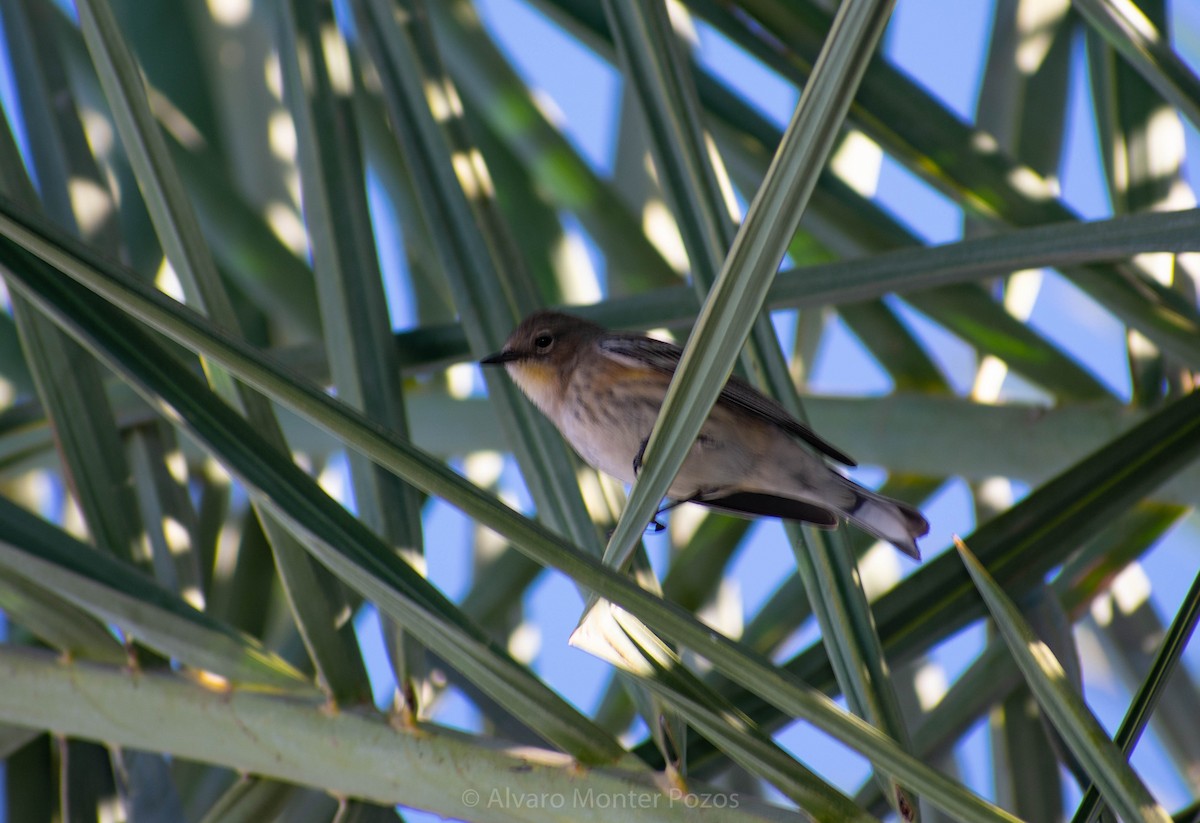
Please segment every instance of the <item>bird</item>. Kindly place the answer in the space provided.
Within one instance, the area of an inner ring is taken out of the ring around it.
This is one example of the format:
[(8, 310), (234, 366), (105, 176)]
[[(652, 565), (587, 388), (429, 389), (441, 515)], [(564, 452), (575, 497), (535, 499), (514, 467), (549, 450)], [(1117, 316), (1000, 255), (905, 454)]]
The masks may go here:
[[(843, 519), (919, 561), (917, 539), (929, 533), (929, 523), (916, 508), (863, 487), (830, 466), (824, 457), (851, 468), (857, 463), (802, 424), (781, 405), (735, 375), (729, 378), (666, 494), (670, 501), (658, 513), (686, 501), (744, 517), (772, 516), (833, 530)], [(555, 310), (537, 310), (521, 321), (498, 352), (479, 361), (484, 366), (502, 365), (518, 387), (553, 424), (574, 450), (592, 467), (630, 485), (640, 471), (646, 444), (683, 351), (675, 344), (634, 333), (610, 330), (583, 318)]]

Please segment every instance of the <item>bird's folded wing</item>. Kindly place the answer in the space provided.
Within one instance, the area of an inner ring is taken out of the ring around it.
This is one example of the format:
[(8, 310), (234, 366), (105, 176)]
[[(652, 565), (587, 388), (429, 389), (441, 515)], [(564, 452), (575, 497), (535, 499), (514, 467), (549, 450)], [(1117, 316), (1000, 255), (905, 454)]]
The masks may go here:
[[(736, 376), (731, 376), (718, 398), (718, 402), (737, 408), (781, 428), (837, 462), (853, 467), (857, 465), (854, 460), (819, 437), (776, 402), (755, 390), (750, 384)], [(680, 359), (683, 350), (673, 344), (637, 335), (611, 334), (602, 339), (599, 345), (602, 352), (626, 366), (648, 367), (672, 377)]]

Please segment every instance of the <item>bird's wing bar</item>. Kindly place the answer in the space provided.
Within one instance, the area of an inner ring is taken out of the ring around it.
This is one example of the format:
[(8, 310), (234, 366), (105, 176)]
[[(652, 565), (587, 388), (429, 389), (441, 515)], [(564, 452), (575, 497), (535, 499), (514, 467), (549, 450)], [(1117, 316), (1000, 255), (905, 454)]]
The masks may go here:
[[(718, 402), (739, 408), (765, 421), (775, 425), (807, 443), (833, 460), (852, 467), (857, 465), (854, 460), (819, 437), (776, 402), (758, 392), (747, 382), (736, 376), (731, 376), (718, 398)], [(601, 351), (626, 365), (648, 367), (672, 377), (683, 351), (673, 344), (636, 335), (610, 334), (599, 341)]]

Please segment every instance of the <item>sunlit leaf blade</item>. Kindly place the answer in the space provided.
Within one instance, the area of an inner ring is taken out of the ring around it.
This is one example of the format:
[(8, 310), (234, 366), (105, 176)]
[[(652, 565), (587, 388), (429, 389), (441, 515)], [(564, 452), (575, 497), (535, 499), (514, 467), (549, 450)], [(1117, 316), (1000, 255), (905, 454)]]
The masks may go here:
[(946, 329), (960, 334), (974, 343), (981, 354), (997, 358), (1013, 372), (1027, 378), (1063, 400), (1092, 401), (1111, 398), (1111, 394), (1095, 376), (1053, 347), (1046, 344), (1043, 338), (1007, 311), (1003, 304), (991, 297), (982, 287), (972, 284), (962, 284), (922, 292), (906, 296), (910, 304), (941, 324)]
[[(768, 289), (802, 213), (841, 120), (884, 26), (890, 3), (852, 2), (840, 7), (844, 27), (830, 41), (826, 67), (830, 74), (807, 86), (770, 170), (750, 207), (686, 347), (653, 430), (648, 437), (643, 468), (604, 556), (609, 563), (621, 565), (675, 476), (728, 375), (763, 304)], [(786, 223), (769, 223), (763, 216), (788, 215)]]
[(300, 673), (252, 640), (197, 610), (126, 565), (81, 544), (0, 497), (2, 517), (0, 562), (9, 574), (45, 586), (100, 621), (120, 627), (129, 636), (166, 655), (198, 669), (205, 669), (239, 683), (257, 683), (294, 690), (305, 685)]
[(648, 141), (654, 157), (658, 183), (667, 195), (699, 288), (706, 291), (715, 282), (733, 237), (732, 220), (719, 186), (717, 173), (712, 167), (700, 126), (698, 98), (683, 51), (683, 46), (673, 28), (665, 5), (654, 3), (645, 4), (623, 0), (603, 0), (607, 19), (619, 52), (623, 71), (641, 102), (642, 119), (649, 132)]
[[(1086, 32), (1088, 67), (1106, 181), (1115, 214), (1167, 210), (1193, 197), (1184, 176), (1185, 144), (1180, 138), (1184, 127), (1179, 114), (1169, 109), (1150, 81), (1116, 49), (1109, 45), (1093, 24)], [(1134, 401), (1146, 406), (1159, 402), (1168, 388), (1176, 388), (1188, 378), (1138, 331), (1130, 329), (1125, 336)], [(1161, 2), (1142, 3), (1141, 10), (1120, 3), (1096, 2), (1081, 4), (1085, 19), (1095, 24), (1098, 18), (1139, 17), (1152, 30), (1155, 26), (1165, 32), (1169, 25), (1167, 5)], [(1160, 282), (1185, 295), (1191, 293), (1192, 267), (1187, 258), (1143, 257), (1140, 264)]]
[[(350, 78), (341, 77), (342, 88), (335, 87), (333, 72), (350, 70), (347, 46), (335, 33), (332, 4), (283, 4), (280, 13), (280, 54), (287, 98), (297, 130), (305, 217), (313, 250), (322, 324), (333, 381), (339, 396), (379, 423), (404, 436), (408, 429), (397, 361), (391, 343), (391, 326), (369, 211), (366, 173), (352, 111)], [(359, 517), (416, 568), (422, 568), (421, 504), (416, 491), (360, 454), (349, 455), (352, 494)], [(389, 652), (408, 710), (416, 713), (424, 651), (389, 625)], [(317, 123), (333, 124), (334, 128), (318, 129)]]
[[(1174, 671), (1179, 665), (1181, 657), (1200, 619), (1200, 576), (1196, 576), (1158, 649), (1152, 667), (1135, 696), (1113, 740), (1127, 758), (1132, 753)], [(1091, 785), (1087, 790), (1072, 819), (1073, 823), (1091, 823), (1099, 813), (1100, 792), (1096, 785)]]
[[(1101, 385), (1041, 335), (1009, 318), (1007, 325), (996, 322), (1001, 313), (995, 307), (976, 323), (951, 322), (971, 310), (954, 305), (963, 301), (938, 290), (905, 293), (907, 300), (982, 352), (993, 355), (1005, 354), (1005, 362), (1012, 370), (1026, 376), (1035, 369), (1040, 383), (1051, 383), (1053, 392), (1064, 397), (1097, 397), (1106, 394)], [(868, 254), (920, 246), (922, 241), (884, 208), (831, 169), (823, 174), (813, 195), (812, 207), (801, 228), (810, 233), (812, 241), (850, 264)], [(720, 81), (697, 68), (710, 108), (710, 120), (736, 176), (757, 183), (766, 167), (767, 155), (779, 141), (779, 130)], [(837, 311), (901, 388), (913, 379), (905, 370), (918, 364), (925, 352), (902, 323), (894, 318), (886, 335), (879, 335), (876, 323), (863, 323), (863, 310), (874, 309), (868, 316), (891, 315), (895, 304), (840, 304)], [(843, 139), (842, 152), (864, 141), (853, 131)], [(847, 158), (841, 162), (847, 171), (858, 166)], [(927, 375), (921, 382), (936, 385)], [(987, 307), (986, 298), (973, 303)], [(805, 259), (792, 251), (797, 260)], [(959, 295), (970, 290), (957, 289)]]
[[(79, 5), (81, 29), (107, 97), (156, 232), (190, 302), (236, 334), (241, 329), (233, 304), (220, 278), (181, 179), (170, 158), (160, 127), (151, 113), (143, 77), (106, 0), (83, 0)], [(361, 655), (348, 641), (353, 627), (340, 616), (345, 607), (339, 592), (322, 578), (319, 569), (281, 526), (268, 518), (263, 522), (302, 637), (321, 673), (321, 682), (337, 699), (352, 705), (369, 700), (370, 689)], [(209, 369), (206, 376), (223, 397), (243, 410), (276, 451), (286, 451), (287, 446), (270, 406), (260, 397), (233, 382), (221, 369)]]
[(1044, 711), (1101, 790), (1103, 796), (1125, 820), (1170, 821), (1170, 816), (1156, 802), (1087, 707), (1078, 692), (1066, 682), (1064, 672), (1052, 653), (1033, 633), (1009, 598), (963, 542), (956, 544), (967, 570), (976, 584), (1011, 652)]
[[(185, 146), (178, 134), (166, 128), (162, 133), (172, 160), (187, 189), (199, 223), (211, 245), (214, 258), (262, 311), (269, 312), (287, 336), (315, 333), (319, 327), (319, 314), (311, 281), (312, 271), (284, 245), (236, 186), (213, 147), (194, 140)], [(55, 7), (44, 8), (40, 20), (61, 50), (77, 84), (77, 92), (88, 106), (107, 111), (108, 105), (98, 79), (91, 71), (90, 59), (80, 31)], [(127, 239), (136, 232), (126, 227)]]
[[(626, 73), (641, 102), (642, 119), (647, 125), (659, 183), (667, 196), (691, 263), (694, 285), (702, 302), (718, 281), (726, 252), (737, 247), (733, 221), (721, 185), (724, 169), (710, 153), (701, 126), (697, 92), (665, 5), (606, 0), (606, 13)], [(833, 544), (835, 563), (825, 563), (826, 543), (805, 539), (799, 527), (788, 524), (788, 536), (831, 655), (853, 710), (900, 741), (908, 740), (890, 680), (879, 662), (882, 658), (866, 602), (852, 562), (847, 562), (844, 542)], [(749, 344), (743, 356), (745, 370), (801, 420), (805, 419), (771, 322), (760, 314), (751, 325)], [(890, 788), (904, 819), (915, 819), (916, 800), (894, 784)], [(860, 33), (867, 45), (853, 43), (845, 49), (852, 56), (856, 49), (870, 50), (870, 28)], [(885, 19), (889, 10), (883, 3), (873, 11)], [(607, 559), (622, 558), (619, 551)]]
[(5, 576), (0, 582), (0, 605), (9, 620), (46, 644), (71, 657), (119, 664), (125, 660), (125, 651), (120, 643), (105, 626), (85, 611), (73, 606), (57, 593), (49, 591), (36, 582), (14, 576)]
[[(451, 285), (473, 356), (481, 358), (498, 350), (521, 316), (537, 307), (536, 290), (522, 275), (523, 262), (513, 257), (510, 243), (485, 182), (485, 170), (474, 166), (464, 169), (456, 157), (473, 155), (458, 117), (443, 117), (440, 123), (430, 109), (427, 93), (450, 99), (457, 94), (443, 70), (423, 19), (397, 20), (385, 1), (357, 0), (355, 9), (363, 29), (366, 48), (384, 80), (384, 97), (427, 222), (443, 225), (435, 240), (436, 255)], [(541, 511), (555, 527), (571, 535), (578, 545), (588, 550), (598, 550), (598, 538), (584, 508), (574, 480), (575, 463), (551, 425), (519, 397), (519, 391), (507, 376), (494, 368), (485, 373), (490, 397)]]
[(736, 762), (768, 781), (815, 819), (846, 820), (873, 819), (817, 775), (790, 757), (735, 709), (708, 688), (684, 667), (677, 656), (633, 617), (614, 609), (589, 627), (595, 634), (583, 643), (588, 649), (632, 673), (655, 694), (677, 711), (706, 738), (713, 741)]
[[(12, 299), (13, 317), (26, 358), (62, 458), (64, 475), (80, 506), (97, 547), (131, 562), (145, 560), (137, 556), (136, 531), (139, 519), (134, 499), (129, 492), (129, 471), (122, 450), (113, 413), (104, 394), (98, 363), (20, 297)], [(20, 86), (27, 116), (41, 125), (42, 139), (31, 148), (34, 169), (38, 176), (54, 182), (40, 199), (26, 173), (11, 130), (6, 122), (0, 136), (0, 162), (7, 168), (3, 181), (4, 194), (34, 210), (44, 202), (52, 211), (49, 216), (61, 225), (79, 228), (66, 188), (72, 172), (82, 176), (95, 169), (88, 154), (66, 154), (65, 143), (77, 147), (83, 142), (79, 124), (66, 117), (55, 118), (45, 101), (49, 94), (31, 48), (22, 12), (12, 8), (13, 16), (5, 30), (9, 38), (22, 41), (16, 52), (26, 58)], [(92, 409), (92, 414), (77, 414), (79, 408)]]
[[(140, 555), (136, 533), (139, 519), (136, 502), (130, 492), (130, 474), (117, 431), (115, 417), (107, 403), (97, 365), (90, 356), (18, 296), (12, 303), (24, 347), (55, 437), (55, 443), (62, 455), (69, 484), (74, 489), (97, 547), (130, 562), (145, 564), (146, 558)], [(76, 411), (82, 407), (93, 412), (82, 416)]]
[[(1087, 782), (1078, 759), (1052, 725), (1046, 722), (1044, 713), (1027, 684), (1021, 684), (1006, 696), (990, 715), (992, 730), (996, 781), (1007, 785), (998, 794), (999, 802), (1025, 819), (1043, 819), (1057, 816), (1061, 807), (1062, 781), (1059, 768), (1060, 762), (1078, 781)], [(1023, 597), (1019, 612), (1039, 640), (1062, 664), (1065, 688), (1082, 691), (1082, 674), (1072, 626), (1056, 594), (1049, 585), (1041, 585)]]
[[(1174, 474), (1194, 461), (1200, 446), (1200, 392), (1181, 398), (1053, 479), (1012, 509), (980, 527), (970, 538), (977, 555), (1010, 592), (1023, 581), (1033, 581), (1066, 557), (1068, 553)], [(890, 653), (904, 656), (921, 635), (925, 643), (933, 636), (942, 636), (980, 613), (980, 604), (963, 569), (956, 569), (957, 560), (948, 552), (923, 566), (899, 588), (880, 599), (875, 612)], [(934, 608), (916, 608), (916, 598), (926, 598), (933, 591), (939, 592)]]
[(1128, 0), (1078, 0), (1075, 4), (1088, 23), (1099, 31), (1110, 45), (1118, 51), (1160, 94), (1188, 116), (1194, 126), (1200, 125), (1200, 79), (1170, 47), (1168, 39), (1136, 5)]
[(180, 465), (182, 453), (172, 428), (161, 421), (154, 421), (130, 431), (127, 436), (128, 449), (134, 488), (145, 523), (144, 538), (155, 566), (159, 581), (197, 608), (203, 608), (206, 592), (204, 569), (205, 561), (201, 551), (196, 513), (186, 489), (187, 477), (174, 477), (170, 471), (171, 464)]
[[(1146, 558), (1128, 563), (1112, 581), (1111, 587), (1094, 605), (1089, 616), (1101, 630), (1098, 635), (1107, 658), (1111, 660), (1125, 688), (1135, 694), (1153, 669), (1155, 653), (1167, 630), (1149, 593), (1157, 586), (1151, 577), (1144, 597), (1138, 602), (1138, 589), (1147, 583)], [(1188, 774), (1188, 764), (1200, 762), (1200, 742), (1185, 732), (1190, 726), (1190, 718), (1200, 715), (1200, 690), (1189, 672), (1183, 670), (1175, 673), (1162, 687), (1151, 719), (1156, 743), (1164, 749), (1183, 774)], [(1111, 606), (1111, 619), (1104, 619)]]
[[(1186, 512), (1178, 507), (1143, 502), (1087, 543), (1084, 548), (1068, 561), (1052, 583), (1055, 596), (1070, 613), (1077, 614), (1102, 593), (1116, 570), (1125, 566), (1130, 557), (1140, 555), (1159, 540)], [(997, 639), (988, 643), (980, 655), (925, 717), (925, 721), (914, 730), (913, 737), (917, 752), (925, 756), (934, 757), (951, 751), (956, 742), (985, 711), (1022, 683), (1020, 672), (1003, 642)], [(860, 793), (858, 798), (872, 808), (882, 807), (881, 800)]]
[[(697, 820), (698, 793), (715, 794), (715, 788), (696, 784), (697, 797), (685, 800), (683, 791), (670, 792), (642, 765), (585, 769), (563, 754), (542, 749), (483, 745), (455, 731), (432, 725), (397, 732), (379, 718), (364, 717), (357, 713), (324, 711), (319, 700), (285, 700), (247, 690), (213, 691), (169, 674), (147, 673), (133, 679), (125, 669), (91, 664), (65, 664), (41, 650), (0, 648), (0, 670), (5, 671), (6, 687), (0, 695), (0, 718), (20, 718), (36, 725), (67, 727), (80, 738), (110, 740), (129, 747), (166, 752), (194, 760), (226, 763), (240, 771), (269, 776), (292, 783), (320, 786), (331, 792), (389, 804), (404, 802), (458, 819), (476, 814), (494, 790), (529, 797), (565, 784), (546, 782), (563, 769), (579, 769), (573, 779), (587, 778), (580, 792), (627, 797), (644, 807), (647, 821), (682, 821)], [(742, 808), (721, 810), (720, 819), (735, 821), (800, 821), (800, 816), (746, 797)], [(522, 809), (520, 819), (532, 822), (562, 820), (561, 810), (546, 805)], [(476, 794), (467, 794), (457, 769), (447, 769), (445, 763), (471, 763)], [(149, 717), (159, 721), (127, 725), (119, 717)], [(331, 742), (337, 742), (338, 758), (329, 757)]]
[(273, 318), (284, 326), (286, 333), (298, 336), (314, 334), (321, 326), (312, 271), (287, 248), (283, 245), (257, 212), (244, 200), (210, 156), (188, 150), (167, 132), (166, 136), (173, 161), (186, 185), (196, 209), (197, 217), (206, 237), (212, 237), (213, 255), (244, 291), (273, 312)]
[(639, 291), (676, 282), (678, 277), (644, 234), (635, 217), (555, 127), (495, 44), (486, 36), (476, 10), (464, 0), (429, 4), (430, 18), (443, 44), (445, 60), (470, 107), (486, 120), (528, 168), (539, 190), (545, 192), (551, 203), (575, 213), (608, 257), (615, 292)]

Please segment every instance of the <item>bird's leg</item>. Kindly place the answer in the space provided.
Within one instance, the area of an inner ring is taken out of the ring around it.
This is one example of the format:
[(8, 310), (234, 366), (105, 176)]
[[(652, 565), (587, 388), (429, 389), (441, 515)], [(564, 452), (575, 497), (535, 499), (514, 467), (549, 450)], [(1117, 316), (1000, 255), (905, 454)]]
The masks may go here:
[[(658, 517), (685, 502), (690, 501), (681, 499), (662, 504), (657, 510), (653, 518), (647, 528), (652, 529), (652, 533), (658, 534), (666, 528), (665, 524), (658, 521)], [(635, 477), (640, 473), (645, 450), (648, 442), (648, 436), (643, 439), (635, 456), (632, 465)]]
[[(652, 534), (657, 534), (663, 529), (667, 528), (665, 524), (659, 523), (659, 515), (665, 511), (669, 511), (680, 504), (683, 500), (678, 500), (670, 503), (660, 506), (658, 511), (654, 512), (654, 516), (650, 521), (646, 528), (652, 530)], [(642, 469), (642, 457), (646, 456), (646, 445), (650, 440), (649, 435), (645, 435), (647, 436), (642, 438), (642, 445), (637, 446), (637, 452), (634, 456), (634, 477), (641, 473)]]
[(642, 467), (643, 459), (648, 442), (648, 436), (643, 438), (633, 460), (632, 466), (635, 479), (639, 473)]
[[(658, 516), (676, 506), (683, 501), (676, 501), (659, 507), (647, 528), (656, 534), (664, 530), (666, 526), (658, 521)], [(648, 441), (648, 436), (642, 439), (638, 450), (633, 460), (632, 465), (635, 478), (641, 471), (644, 454)]]

